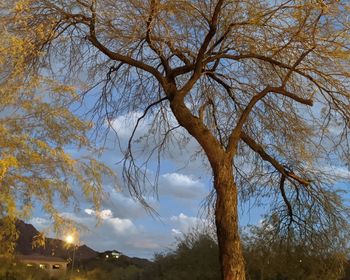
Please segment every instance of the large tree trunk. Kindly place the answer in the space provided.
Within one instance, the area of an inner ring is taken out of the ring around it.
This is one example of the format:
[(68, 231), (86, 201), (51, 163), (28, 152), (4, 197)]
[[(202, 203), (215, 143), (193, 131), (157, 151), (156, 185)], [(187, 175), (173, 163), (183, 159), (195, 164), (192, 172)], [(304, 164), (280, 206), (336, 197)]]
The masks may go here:
[(232, 166), (232, 162), (227, 162), (219, 167), (218, 170), (214, 171), (214, 183), (217, 195), (215, 214), (217, 232), (220, 254), (220, 261), (223, 280), (245, 280), (245, 269), (243, 253), (239, 233), (237, 203), (237, 188), (234, 181)]
[(193, 116), (189, 109), (184, 105), (184, 94), (171, 92), (169, 88), (168, 96), (174, 96), (170, 105), (173, 112), (180, 125), (186, 129), (199, 143), (205, 152), (211, 165), (214, 175), (214, 186), (216, 190), (217, 197), (215, 213), (217, 232), (220, 254), (220, 261), (223, 280), (245, 280), (244, 258), (240, 241), (238, 225), (237, 198), (237, 189), (234, 181), (232, 165), (232, 155), (227, 154), (218, 141), (204, 124), (201, 118)]

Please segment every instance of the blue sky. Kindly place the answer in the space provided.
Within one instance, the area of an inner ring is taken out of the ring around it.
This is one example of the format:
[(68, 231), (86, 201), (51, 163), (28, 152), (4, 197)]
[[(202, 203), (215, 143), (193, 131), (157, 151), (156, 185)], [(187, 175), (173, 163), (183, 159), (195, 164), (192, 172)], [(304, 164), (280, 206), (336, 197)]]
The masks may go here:
[[(127, 255), (147, 258), (151, 259), (156, 252), (162, 252), (174, 247), (176, 239), (196, 226), (207, 226), (209, 221), (205, 214), (203, 203), (212, 188), (211, 172), (204, 157), (198, 156), (194, 158), (193, 153), (199, 149), (198, 145), (194, 140), (190, 140), (186, 145), (174, 145), (169, 148), (169, 152), (162, 159), (159, 178), (159, 187), (158, 191), (159, 197), (153, 192), (151, 186), (146, 186), (146, 191), (144, 197), (149, 204), (160, 216), (152, 216), (146, 212), (140, 203), (131, 197), (121, 178), (122, 164), (118, 163), (123, 158), (122, 154), (115, 145), (116, 136), (113, 132), (107, 136), (105, 151), (99, 159), (115, 170), (118, 175), (119, 179), (116, 185), (106, 181), (105, 188), (105, 195), (100, 212), (94, 211), (89, 203), (81, 200), (80, 213), (68, 208), (60, 209), (63, 216), (70, 218), (86, 227), (80, 234), (79, 244), (85, 244), (96, 250), (101, 251), (115, 249)], [(113, 122), (113, 128), (118, 132), (120, 145), (125, 148), (129, 137), (140, 112), (133, 112), (126, 115), (117, 117)], [(249, 224), (257, 224), (261, 221), (264, 209), (257, 207), (253, 203), (244, 205), (240, 212), (240, 222), (242, 226)], [(29, 222), (40, 230), (50, 226), (50, 218), (38, 210)], [(135, 140), (140, 140), (142, 135), (147, 134), (150, 126), (150, 119), (145, 119), (140, 125), (136, 134)], [(155, 173), (156, 159), (152, 157), (148, 171), (151, 175)], [(148, 146), (143, 146), (142, 140), (134, 144), (135, 151), (140, 151), (143, 147), (147, 153)], [(144, 153), (136, 152), (137, 159), (143, 160)], [(349, 171), (338, 168), (337, 172), (349, 173)], [(78, 155), (82, 153), (73, 150), (72, 153)]]
[[(207, 226), (208, 221), (202, 204), (211, 190), (211, 173), (203, 157), (193, 157), (193, 152), (198, 150), (198, 146), (193, 139), (184, 146), (175, 145), (170, 148), (167, 156), (162, 159), (159, 180), (158, 198), (148, 187), (149, 192), (145, 192), (145, 198), (149, 204), (160, 215), (152, 216), (146, 212), (140, 203), (132, 198), (123, 183), (120, 176), (122, 165), (117, 163), (122, 157), (122, 153), (114, 146), (115, 136), (112, 132), (107, 138), (106, 150), (99, 159), (116, 171), (119, 176), (117, 185), (105, 183), (105, 195), (100, 212), (95, 212), (87, 201), (81, 201), (81, 211), (76, 212), (68, 208), (61, 208), (62, 215), (84, 225), (86, 229), (80, 232), (79, 244), (85, 244), (98, 251), (116, 249), (129, 256), (152, 258), (155, 252), (166, 251), (174, 246), (176, 238), (189, 231), (192, 227), (201, 226)], [(120, 144), (125, 147), (139, 113), (135, 112), (116, 118), (112, 126), (118, 131)], [(30, 221), (39, 231), (50, 226), (50, 218), (37, 210)], [(261, 210), (253, 209), (244, 213), (241, 219), (243, 224), (256, 223), (261, 219)], [(149, 123), (146, 119), (140, 126), (136, 135), (136, 139), (148, 131)], [(152, 162), (149, 169), (150, 174), (155, 172), (156, 163)], [(137, 151), (140, 147), (141, 143), (134, 146)], [(97, 215), (100, 219), (97, 226)], [(79, 152), (71, 151), (78, 154)]]
[[(99, 251), (114, 249), (118, 250), (127, 255), (151, 258), (154, 253), (166, 250), (174, 245), (175, 237), (180, 235), (199, 223), (202, 224), (198, 214), (201, 204), (210, 190), (210, 174), (206, 169), (203, 175), (203, 167), (200, 162), (192, 162), (191, 166), (184, 169), (178, 169), (189, 161), (189, 152), (185, 149), (191, 149), (192, 142), (181, 151), (175, 150), (171, 152), (171, 156), (163, 161), (159, 181), (159, 200), (149, 187), (150, 192), (146, 193), (145, 198), (150, 205), (156, 210), (159, 216), (152, 216), (146, 212), (140, 203), (131, 198), (127, 189), (123, 184), (120, 173), (122, 165), (117, 163), (122, 157), (121, 151), (114, 147), (115, 134), (111, 133), (108, 137), (105, 151), (99, 159), (116, 171), (119, 176), (118, 185), (105, 184), (105, 195), (100, 212), (96, 213), (88, 202), (81, 201), (81, 212), (75, 212), (71, 209), (61, 209), (62, 215), (72, 219), (87, 227), (87, 230), (80, 232), (80, 243), (85, 244)], [(116, 119), (113, 125), (118, 132), (121, 143), (125, 147), (138, 114), (134, 113)], [(50, 218), (39, 211), (36, 211), (33, 218), (28, 221), (40, 230), (50, 226)], [(140, 127), (137, 136), (141, 136), (147, 129), (148, 124), (144, 123)], [(96, 227), (96, 216), (100, 217), (100, 223)], [(151, 169), (156, 163), (151, 163), (150, 173), (155, 171)], [(78, 154), (79, 152), (71, 151)]]

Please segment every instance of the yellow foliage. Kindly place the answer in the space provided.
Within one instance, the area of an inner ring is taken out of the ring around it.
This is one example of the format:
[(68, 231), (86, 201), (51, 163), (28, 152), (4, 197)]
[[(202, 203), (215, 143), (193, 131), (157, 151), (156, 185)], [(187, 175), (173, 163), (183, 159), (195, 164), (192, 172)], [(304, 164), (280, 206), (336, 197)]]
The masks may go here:
[(15, 157), (11, 156), (6, 156), (1, 159), (0, 160), (0, 182), (1, 182), (9, 168), (14, 167), (12, 168), (16, 168), (18, 166), (17, 163), (17, 159)]
[[(56, 207), (55, 201), (59, 198), (61, 204), (77, 207), (78, 202), (74, 196), (73, 186), (81, 186), (87, 199), (92, 200), (96, 209), (99, 205), (102, 193), (102, 180), (103, 174), (114, 177), (113, 172), (103, 164), (99, 164), (96, 173), (89, 171), (98, 165), (89, 158), (74, 157), (67, 152), (67, 148), (93, 153), (94, 147), (87, 136), (92, 124), (81, 119), (70, 111), (70, 105), (76, 101), (78, 97), (74, 86), (51, 78), (33, 67), (33, 62), (40, 60), (45, 52), (37, 47), (43, 41), (52, 36), (52, 29), (50, 24), (40, 24), (33, 26), (29, 24), (31, 18), (29, 7), (31, 1), (25, 1), (2, 2), (1, 9), (8, 3), (8, 9), (14, 12), (11, 24), (6, 17), (0, 16), (0, 71), (1, 78), (0, 88), (0, 220), (8, 219), (10, 225), (18, 218), (29, 218), (34, 204), (39, 204), (51, 216), (57, 231), (66, 221), (60, 215)], [(13, 250), (12, 238), (0, 246), (0, 253)], [(15, 22), (21, 29), (20, 33), (13, 32), (9, 26)], [(0, 241), (5, 239), (4, 234), (16, 233), (14, 231), (0, 230)]]

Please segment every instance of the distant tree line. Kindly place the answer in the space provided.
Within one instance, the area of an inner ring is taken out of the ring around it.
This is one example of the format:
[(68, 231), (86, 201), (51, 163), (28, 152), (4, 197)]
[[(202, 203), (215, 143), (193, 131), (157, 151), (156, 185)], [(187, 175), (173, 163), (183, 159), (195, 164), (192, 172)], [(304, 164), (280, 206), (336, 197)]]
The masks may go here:
[[(246, 265), (246, 279), (251, 280), (344, 280), (350, 279), (350, 267), (348, 261), (347, 248), (334, 247), (335, 241), (330, 239), (333, 244), (312, 243), (311, 241), (300, 240), (290, 232), (289, 240), (278, 237), (270, 224), (264, 223), (260, 226), (253, 226), (242, 232)], [(90, 279), (141, 280), (193, 280), (197, 279), (206, 280), (220, 280), (219, 252), (216, 237), (209, 233), (195, 230), (179, 238), (175, 249), (167, 252), (160, 253), (155, 255), (153, 263), (143, 267), (132, 265), (118, 267), (112, 262), (102, 260), (90, 267), (85, 271), (80, 271), (78, 279)]]
[[(253, 226), (241, 232), (244, 242), (244, 251), (246, 262), (246, 279), (251, 280), (344, 280), (350, 279), (350, 267), (346, 249), (333, 247), (329, 244), (306, 242), (299, 239), (291, 233), (290, 239), (282, 239), (276, 235), (272, 225), (267, 223), (263, 223), (259, 226)], [(219, 280), (220, 278), (219, 252), (215, 234), (194, 230), (178, 239), (175, 249), (166, 252), (155, 254), (153, 262), (133, 262), (129, 259), (112, 259), (98, 258), (77, 265), (74, 273), (68, 271), (66, 276), (58, 280), (102, 280), (106, 279), (121, 280)], [(9, 263), (0, 265), (0, 280), (46, 280), (48, 276), (44, 271), (26, 268), (19, 265), (14, 267)]]
[[(279, 238), (275, 235), (273, 230), (269, 230), (266, 224), (260, 227), (252, 227), (245, 233), (242, 232), (246, 265), (246, 278), (249, 280), (325, 280), (350, 279), (350, 277), (346, 275), (347, 257), (345, 250), (338, 248), (339, 250), (330, 249), (329, 244), (309, 244), (292, 236), (288, 240)], [(155, 257), (154, 265), (144, 273), (145, 278), (138, 278), (141, 279), (171, 280), (180, 279), (188, 280), (197, 279), (220, 279), (219, 253), (216, 239), (207, 234), (199, 232), (192, 232), (179, 241), (175, 250), (164, 254), (160, 254)]]

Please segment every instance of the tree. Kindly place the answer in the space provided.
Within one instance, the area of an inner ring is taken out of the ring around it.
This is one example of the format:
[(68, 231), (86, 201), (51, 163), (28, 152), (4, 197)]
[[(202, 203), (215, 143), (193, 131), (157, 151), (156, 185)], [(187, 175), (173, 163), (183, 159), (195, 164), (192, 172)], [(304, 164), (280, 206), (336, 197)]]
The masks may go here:
[(211, 236), (210, 232), (197, 229), (191, 229), (193, 230), (177, 240), (176, 249), (169, 252), (156, 254), (155, 256), (154, 263), (143, 272), (141, 279), (167, 280), (184, 279), (184, 280), (191, 279), (195, 280), (199, 279), (216, 280), (220, 278), (220, 268), (218, 260), (218, 246), (216, 240)]
[[(280, 235), (278, 231), (273, 225), (264, 221), (258, 226), (250, 226), (244, 229), (242, 236), (243, 248), (245, 258), (246, 272), (247, 279), (254, 280), (287, 280), (291, 279), (296, 280), (314, 280), (343, 279), (348, 255), (348, 247), (342, 243), (338, 243), (336, 239), (328, 240), (332, 243), (313, 243), (308, 240), (300, 240), (297, 235), (291, 236), (287, 239)], [(216, 240), (209, 231), (197, 230), (193, 230), (179, 239), (175, 250), (166, 253), (156, 254), (153, 264), (147, 268), (143, 273), (141, 279), (215, 279), (219, 279), (218, 245)]]
[(335, 239), (330, 239), (331, 243), (310, 242), (310, 240), (299, 239), (297, 234), (290, 233), (290, 237), (286, 239), (278, 233), (272, 224), (264, 222), (259, 226), (252, 226), (243, 238), (248, 279), (255, 280), (303, 279), (307, 280), (318, 279), (343, 279), (348, 256), (348, 248), (346, 244), (340, 243)]
[[(92, 125), (76, 116), (69, 110), (71, 102), (79, 101), (74, 88), (57, 80), (52, 80), (35, 69), (35, 65), (31, 62), (40, 58), (41, 54), (37, 44), (27, 37), (12, 33), (10, 25), (2, 25), (0, 35), (0, 63), (1, 67), (0, 76), (0, 187), (0, 255), (12, 254), (17, 236), (15, 222), (19, 219), (29, 219), (35, 207), (42, 207), (45, 212), (51, 216), (56, 233), (60, 230), (64, 224), (72, 226), (71, 221), (62, 217), (57, 209), (57, 204), (79, 206), (79, 201), (75, 196), (74, 185), (82, 188), (80, 192), (98, 208), (102, 195), (102, 182), (105, 175), (114, 176), (112, 171), (88, 154), (95, 150), (87, 135)], [(79, 158), (67, 152), (67, 148), (79, 148), (88, 155)], [(34, 27), (29, 32), (39, 37), (43, 27)], [(5, 15), (6, 11), (2, 9), (1, 16)]]
[(348, 86), (349, 6), (346, 1), (328, 0), (245, 1), (231, 0), (146, 0), (111, 1), (107, 0), (20, 0), (6, 3), (1, 13), (8, 32), (29, 41), (42, 55), (34, 60), (30, 52), (25, 55), (34, 69), (55, 79), (62, 77), (77, 84), (83, 82), (101, 93), (92, 111), (100, 117), (101, 124), (112, 121), (117, 116), (132, 112), (143, 112), (137, 122), (125, 153), (124, 176), (132, 194), (143, 202), (143, 184), (147, 178), (147, 164), (134, 157), (132, 146), (137, 126), (146, 116), (154, 120), (152, 130), (163, 136), (155, 140), (149, 157), (158, 150), (158, 157), (178, 127), (183, 129), (199, 143), (212, 171), (215, 194), (215, 213), (222, 274), (223, 279), (245, 279), (244, 261), (238, 228), (238, 197), (243, 202), (251, 198), (269, 198), (271, 217), (278, 221), (281, 232), (287, 235), (290, 230), (298, 231), (306, 239), (314, 232), (323, 231), (338, 236), (347, 225), (348, 210), (334, 186), (336, 173), (331, 168), (335, 165), (345, 168), (349, 163), (348, 133), (350, 112)]

